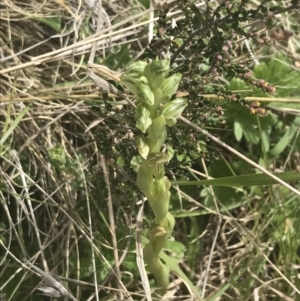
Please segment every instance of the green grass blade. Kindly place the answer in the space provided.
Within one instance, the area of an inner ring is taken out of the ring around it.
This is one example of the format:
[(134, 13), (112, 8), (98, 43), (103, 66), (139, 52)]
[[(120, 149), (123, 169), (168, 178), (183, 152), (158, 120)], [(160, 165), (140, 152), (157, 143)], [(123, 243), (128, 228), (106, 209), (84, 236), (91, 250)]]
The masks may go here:
[(205, 301), (214, 301), (221, 297), (224, 292), (232, 286), (231, 282), (235, 282), (239, 277), (239, 275), (236, 275), (232, 278), (234, 279), (230, 282), (227, 282), (218, 292), (208, 299)]
[[(213, 179), (209, 180), (191, 181), (171, 181), (172, 185), (185, 186), (192, 185), (190, 186), (197, 185), (203, 185), (222, 186), (227, 187), (238, 186), (236, 187), (245, 186), (253, 186), (272, 185), (278, 182), (271, 178), (265, 174), (261, 173), (259, 174), (252, 174), (233, 176)], [(300, 173), (292, 172), (287, 172), (285, 173), (274, 173), (274, 175), (284, 181), (289, 182), (287, 183), (300, 181)]]
[(185, 282), (185, 283), (191, 290), (194, 294), (199, 300), (199, 301), (203, 301), (203, 299), (200, 294), (199, 289), (197, 289), (185, 274), (181, 269), (179, 266), (179, 263), (177, 259), (170, 256), (163, 252), (160, 253), (160, 258), (164, 261), (171, 270), (173, 272)]
[(6, 132), (5, 131), (0, 141), (0, 149), (4, 143), (12, 133), (22, 119), (28, 111), (30, 107), (29, 106), (25, 108), (21, 111), (21, 112), (13, 122)]

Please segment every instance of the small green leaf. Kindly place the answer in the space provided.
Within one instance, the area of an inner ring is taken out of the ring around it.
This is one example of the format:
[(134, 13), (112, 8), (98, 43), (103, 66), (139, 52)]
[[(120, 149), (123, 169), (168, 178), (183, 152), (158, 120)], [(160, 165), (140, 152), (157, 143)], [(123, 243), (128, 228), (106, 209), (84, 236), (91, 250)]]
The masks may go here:
[(148, 128), (152, 123), (152, 121), (150, 117), (150, 112), (146, 107), (141, 104), (137, 106), (136, 112), (134, 118), (135, 116), (136, 124), (137, 128), (139, 128), (144, 134)]
[(260, 134), (258, 130), (253, 127), (253, 125), (247, 122), (244, 122), (242, 125), (243, 129), (243, 133), (247, 141), (254, 144), (258, 144), (260, 140)]
[(65, 167), (67, 161), (66, 154), (64, 150), (61, 145), (56, 145), (55, 147), (47, 149), (49, 156), (49, 160), (51, 164), (57, 168), (62, 169)]
[(243, 134), (243, 130), (240, 123), (238, 121), (234, 121), (234, 134), (237, 141), (240, 142), (242, 138)]
[(300, 128), (300, 117), (296, 117), (290, 127), (285, 133), (284, 135), (278, 142), (269, 152), (268, 154), (273, 157), (280, 155), (289, 144), (294, 137), (297, 132)]
[(172, 241), (170, 240), (166, 243), (165, 248), (165, 249), (169, 249), (172, 252), (176, 253), (178, 257), (178, 259), (180, 258), (184, 258), (184, 254), (186, 250), (186, 246), (182, 243), (177, 241)]
[(262, 148), (264, 152), (268, 152), (269, 150), (270, 145), (269, 141), (270, 141), (268, 132), (266, 131), (262, 131), (261, 136), (261, 138)]

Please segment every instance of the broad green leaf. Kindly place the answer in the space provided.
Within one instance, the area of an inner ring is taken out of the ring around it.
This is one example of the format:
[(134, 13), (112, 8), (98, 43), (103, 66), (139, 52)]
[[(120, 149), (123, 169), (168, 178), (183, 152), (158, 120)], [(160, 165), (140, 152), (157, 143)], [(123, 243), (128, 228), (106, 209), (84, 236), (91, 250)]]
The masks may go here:
[[(266, 62), (263, 62), (259, 65), (255, 66), (254, 71), (254, 77), (258, 79), (264, 79), (272, 85), (276, 85), (276, 93), (277, 97), (290, 97), (298, 95), (300, 78), (300, 72), (292, 69), (289, 65), (291, 63), (283, 54), (272, 57), (273, 58)], [(259, 92), (256, 96), (267, 96), (267, 94), (263, 92)]]
[[(257, 115), (250, 113), (249, 109), (243, 107), (238, 104), (234, 103), (228, 103), (227, 106), (224, 117), (228, 123), (228, 124), (233, 123), (233, 127), (235, 136), (238, 139), (242, 132), (243, 137), (245, 138), (247, 142), (255, 144), (259, 143), (261, 138), (261, 134), (257, 128)], [(276, 116), (270, 112), (266, 117), (260, 119), (260, 126), (263, 131), (270, 131), (272, 127), (277, 121)], [(240, 128), (237, 128), (237, 124), (238, 124)]]
[(227, 85), (228, 90), (234, 91), (237, 90), (244, 90), (248, 89), (249, 91), (249, 86), (245, 81), (238, 78), (232, 78), (230, 82), (229, 81), (229, 85)]

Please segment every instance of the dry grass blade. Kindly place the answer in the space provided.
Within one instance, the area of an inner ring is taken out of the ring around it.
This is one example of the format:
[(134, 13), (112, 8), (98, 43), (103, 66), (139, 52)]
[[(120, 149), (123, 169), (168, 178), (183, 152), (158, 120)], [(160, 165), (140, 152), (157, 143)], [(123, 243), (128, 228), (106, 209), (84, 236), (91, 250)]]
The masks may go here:
[[(62, 296), (67, 297), (74, 301), (78, 300), (72, 296), (65, 288), (65, 287), (58, 282), (53, 276), (51, 276), (49, 272), (45, 272), (41, 270), (41, 269), (34, 265), (30, 262), (26, 260), (25, 261), (29, 266), (29, 268), (40, 274), (45, 283), (51, 287), (40, 287), (39, 290), (41, 290), (49, 296), (49, 292), (51, 295), (52, 293), (52, 297), (60, 297)], [(51, 290), (51, 289), (51, 288), (55, 290)], [(55, 296), (53, 296), (54, 292)]]
[(142, 200), (142, 204), (139, 210), (137, 217), (137, 221), (136, 242), (136, 251), (137, 255), (136, 258), (137, 266), (139, 270), (141, 277), (141, 279), (144, 290), (147, 300), (148, 301), (152, 301), (151, 292), (148, 278), (144, 263), (141, 236), (143, 216), (144, 204), (144, 200)]
[[(112, 237), (113, 246), (115, 263), (115, 267), (117, 279), (118, 282), (121, 282), (120, 263), (119, 259), (118, 248), (115, 229), (115, 225), (113, 208), (111, 192), (110, 183), (110, 181), (104, 156), (101, 156), (101, 163), (104, 174), (105, 181), (107, 186), (108, 194), (107, 198), (108, 200), (109, 219), (110, 223), (110, 230)], [(124, 295), (120, 291), (119, 297), (122, 301)]]

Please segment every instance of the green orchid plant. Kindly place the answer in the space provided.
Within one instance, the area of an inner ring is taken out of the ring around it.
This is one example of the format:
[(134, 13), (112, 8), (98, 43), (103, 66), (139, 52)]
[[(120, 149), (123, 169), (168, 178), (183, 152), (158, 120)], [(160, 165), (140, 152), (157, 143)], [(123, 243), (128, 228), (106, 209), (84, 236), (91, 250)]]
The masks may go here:
[(121, 81), (135, 96), (137, 103), (135, 115), (136, 125), (143, 133), (147, 133), (147, 138), (138, 138), (137, 142), (137, 146), (142, 162), (139, 167), (137, 175), (137, 185), (147, 198), (155, 216), (155, 226), (149, 230), (149, 242), (144, 248), (143, 254), (145, 263), (153, 274), (159, 287), (158, 294), (163, 295), (166, 291), (169, 284), (169, 268), (161, 262), (159, 255), (165, 244), (169, 238), (174, 228), (175, 220), (169, 211), (170, 191), (171, 184), (169, 180), (165, 175), (165, 166), (170, 160), (169, 156), (161, 150), (167, 136), (166, 126), (174, 126), (187, 104), (187, 100), (180, 98), (173, 100), (171, 98), (177, 90), (181, 78), (181, 74), (177, 73), (167, 78), (170, 68), (170, 61), (166, 59), (164, 60), (156, 60), (149, 63), (138, 61), (131, 64), (126, 68), (125, 72), (121, 77)]

